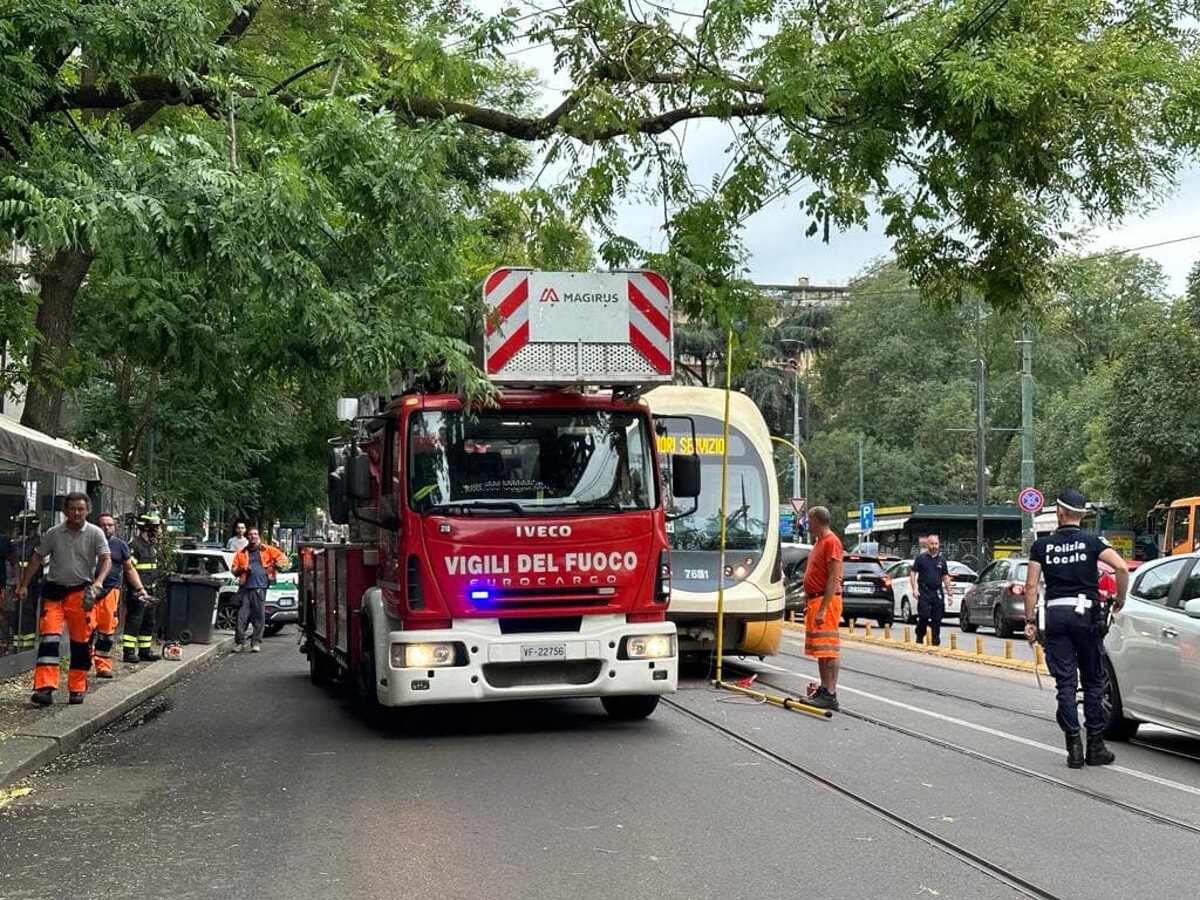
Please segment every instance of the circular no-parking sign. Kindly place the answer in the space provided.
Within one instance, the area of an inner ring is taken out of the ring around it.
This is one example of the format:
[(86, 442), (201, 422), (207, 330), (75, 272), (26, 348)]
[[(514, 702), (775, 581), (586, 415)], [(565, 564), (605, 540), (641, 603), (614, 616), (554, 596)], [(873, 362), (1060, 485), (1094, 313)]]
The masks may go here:
[(1042, 509), (1044, 502), (1044, 498), (1041, 492), (1035, 488), (1024, 488), (1019, 495), (1019, 505), (1024, 511), (1036, 513)]

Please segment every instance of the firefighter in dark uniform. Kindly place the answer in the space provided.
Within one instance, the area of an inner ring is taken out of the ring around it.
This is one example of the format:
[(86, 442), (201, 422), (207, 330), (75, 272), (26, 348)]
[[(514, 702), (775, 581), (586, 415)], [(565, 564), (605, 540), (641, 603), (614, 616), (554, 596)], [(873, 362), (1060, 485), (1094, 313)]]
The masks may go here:
[[(1031, 548), (1025, 591), (1026, 636), (1032, 640), (1037, 634), (1036, 602), (1039, 579), (1045, 577), (1044, 623), (1043, 630), (1047, 666), (1057, 685), (1057, 721), (1065, 736), (1069, 768), (1111, 764), (1116, 756), (1104, 745), (1103, 734), (1108, 722), (1102, 703), (1104, 679), (1102, 645), (1106, 624), (1100, 602), (1098, 560), (1102, 560), (1114, 569), (1117, 590), (1111, 608), (1118, 613), (1124, 605), (1128, 583), (1128, 569), (1119, 553), (1101, 536), (1083, 531), (1080, 525), (1086, 510), (1086, 499), (1079, 490), (1063, 490), (1056, 502), (1058, 530), (1036, 541)], [(1077, 674), (1082, 678), (1087, 739), (1086, 756), (1081, 738), (1077, 704)]]
[(129, 544), (134, 566), (145, 590), (139, 593), (127, 585), (126, 596), (126, 613), (122, 637), (123, 661), (127, 663), (136, 663), (161, 659), (160, 655), (153, 650), (153, 642), (157, 624), (157, 597), (155, 591), (158, 574), (156, 537), (160, 521), (159, 515), (150, 513), (139, 516), (137, 520), (138, 534)]

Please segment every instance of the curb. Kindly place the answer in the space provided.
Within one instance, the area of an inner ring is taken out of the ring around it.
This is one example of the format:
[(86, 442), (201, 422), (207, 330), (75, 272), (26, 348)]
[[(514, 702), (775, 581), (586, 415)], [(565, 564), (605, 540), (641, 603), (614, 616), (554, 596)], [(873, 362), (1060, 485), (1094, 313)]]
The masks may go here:
[[(857, 632), (850, 632), (839, 628), (839, 635), (842, 641), (876, 646), (913, 653), (919, 653), (959, 661), (973, 663), (1012, 670), (1034, 672), (1035, 665), (1034, 660), (1012, 659), (992, 654), (978, 654), (972, 651), (962, 650), (953, 650), (946, 647), (934, 647), (900, 640), (865, 635)], [(801, 624), (785, 621), (783, 628), (803, 634), (804, 629)], [(1042, 672), (1047, 672), (1044, 661), (1037, 669)]]
[(104, 686), (102, 690), (90, 691), (84, 703), (77, 706), (61, 705), (34, 724), (20, 729), (0, 743), (0, 788), (7, 787), (61, 755), (80, 746), (86, 739), (173, 684), (208, 661), (218, 658), (232, 647), (233, 636), (226, 636), (206, 645), (188, 645), (181, 661), (162, 660), (148, 664), (118, 681)]

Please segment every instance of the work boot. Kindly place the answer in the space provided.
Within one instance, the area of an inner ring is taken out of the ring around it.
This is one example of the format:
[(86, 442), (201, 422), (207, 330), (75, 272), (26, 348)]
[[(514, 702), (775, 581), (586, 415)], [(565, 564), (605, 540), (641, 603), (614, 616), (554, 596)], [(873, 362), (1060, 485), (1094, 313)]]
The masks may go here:
[(157, 661), (161, 659), (161, 655), (154, 651), (153, 649), (144, 648), (139, 650), (137, 654), (139, 661)]
[(53, 690), (49, 688), (41, 688), (34, 691), (31, 697), (31, 702), (38, 705), (47, 706), (53, 704)]
[(830, 693), (821, 686), (814, 694), (803, 701), (806, 705), (821, 709), (838, 710), (840, 707), (837, 698), (836, 693)]
[(1115, 760), (1115, 754), (1106, 747), (1103, 737), (1103, 732), (1089, 732), (1087, 743), (1086, 764), (1090, 766), (1098, 766), (1112, 764)]
[(112, 679), (114, 676), (112, 669), (104, 669), (102, 670), (96, 670), (96, 677), (99, 679)]
[(1065, 733), (1065, 742), (1068, 755), (1067, 762), (1069, 768), (1076, 769), (1082, 768), (1084, 764), (1084, 753), (1083, 744), (1079, 732)]
[(123, 662), (137, 664), (139, 661), (138, 653), (136, 649), (125, 649), (123, 653)]
[(73, 691), (69, 693), (69, 705), (78, 705), (84, 703), (84, 693)]

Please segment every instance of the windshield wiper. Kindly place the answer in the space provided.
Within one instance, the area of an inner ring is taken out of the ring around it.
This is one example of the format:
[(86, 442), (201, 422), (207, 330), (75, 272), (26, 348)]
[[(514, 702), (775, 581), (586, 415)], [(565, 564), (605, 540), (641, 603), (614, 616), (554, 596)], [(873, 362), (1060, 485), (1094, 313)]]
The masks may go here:
[(509, 500), (458, 500), (439, 503), (432, 506), (428, 512), (460, 512), (469, 514), (473, 511), (491, 511), (512, 510), (523, 516), (526, 512), (524, 506), (517, 501)]

